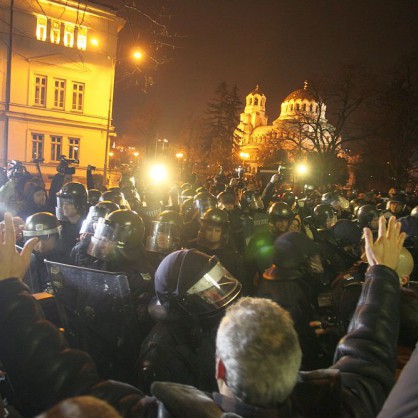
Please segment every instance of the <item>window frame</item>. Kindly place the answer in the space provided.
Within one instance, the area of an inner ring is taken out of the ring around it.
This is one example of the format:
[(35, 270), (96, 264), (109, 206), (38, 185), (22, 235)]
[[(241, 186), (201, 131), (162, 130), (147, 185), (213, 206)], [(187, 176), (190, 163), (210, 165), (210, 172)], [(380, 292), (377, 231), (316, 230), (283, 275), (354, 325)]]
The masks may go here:
[[(66, 79), (54, 78), (54, 96), (53, 107), (56, 109), (65, 110), (66, 89)], [(62, 86), (57, 86), (57, 82), (62, 84)], [(56, 97), (60, 95), (61, 93), (62, 97), (60, 99)], [(62, 105), (59, 104), (62, 103)]]
[(50, 153), (50, 161), (55, 162), (59, 162), (60, 160), (60, 156), (62, 155), (63, 137), (62, 135), (50, 135), (51, 152)]
[[(46, 107), (47, 101), (47, 92), (48, 78), (46, 75), (36, 74), (34, 76), (34, 106), (41, 107)], [(42, 84), (42, 79), (46, 83)], [(43, 93), (43, 100), (42, 97), (42, 91)], [(40, 82), (37, 82), (39, 78)]]
[[(80, 147), (81, 139), (78, 137), (68, 137), (68, 158), (71, 159), (80, 160)], [(76, 163), (74, 164), (78, 164), (80, 163)]]
[[(32, 133), (31, 134), (31, 141), (32, 147), (31, 154), (32, 160), (35, 159), (45, 158), (44, 157), (45, 146), (44, 148), (45, 141), (45, 134), (41, 133), (34, 132)], [(40, 147), (40, 151), (39, 153), (39, 149)]]
[[(84, 83), (73, 81), (72, 84), (72, 99), (71, 110), (74, 112), (83, 113), (84, 109), (85, 93), (85, 83)], [(78, 90), (82, 85), (82, 91)], [(79, 103), (81, 100), (81, 104)]]

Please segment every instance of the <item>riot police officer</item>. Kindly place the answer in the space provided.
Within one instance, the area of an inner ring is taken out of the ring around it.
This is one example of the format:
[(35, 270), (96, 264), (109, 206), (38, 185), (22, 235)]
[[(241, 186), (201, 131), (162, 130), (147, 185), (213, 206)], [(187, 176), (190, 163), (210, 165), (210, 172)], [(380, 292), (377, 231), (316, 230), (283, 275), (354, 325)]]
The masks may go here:
[(202, 252), (211, 256), (215, 255), (226, 268), (236, 277), (240, 279), (242, 274), (241, 259), (239, 254), (230, 238), (230, 234), (228, 214), (224, 211), (218, 208), (210, 208), (200, 217), (200, 227), (197, 238), (188, 243), (188, 248), (194, 248)]
[(152, 265), (156, 269), (166, 255), (174, 251), (179, 250), (182, 246), (182, 230), (183, 224), (181, 216), (176, 212), (171, 210), (167, 210), (160, 213), (156, 220), (152, 222), (151, 230), (147, 238), (146, 246), (147, 256)]
[(76, 182), (70, 182), (65, 184), (57, 194), (57, 200), (56, 215), (62, 226), (62, 239), (64, 247), (69, 254), (71, 250), (78, 240), (81, 227), (87, 211), (87, 191), (83, 184)]
[(61, 226), (57, 218), (49, 212), (39, 212), (28, 217), (23, 230), (23, 237), (25, 242), (32, 238), (38, 238), (38, 241), (34, 248), (35, 259), (32, 259), (30, 269), (31, 283), (27, 283), (33, 292), (51, 291), (48, 281), (49, 281), (48, 274), (45, 266), (44, 259), (68, 264), (69, 260), (68, 254), (63, 247), (61, 239)]
[(138, 364), (138, 387), (148, 393), (152, 381), (168, 381), (193, 385), (201, 389), (211, 391), (216, 388), (213, 370), (213, 361), (215, 353), (215, 335), (220, 318), (225, 308), (240, 295), (241, 285), (223, 266), (215, 256), (210, 256), (193, 249), (174, 251), (162, 261), (155, 274), (155, 288), (156, 296), (149, 305), (149, 312), (158, 322), (142, 344)]

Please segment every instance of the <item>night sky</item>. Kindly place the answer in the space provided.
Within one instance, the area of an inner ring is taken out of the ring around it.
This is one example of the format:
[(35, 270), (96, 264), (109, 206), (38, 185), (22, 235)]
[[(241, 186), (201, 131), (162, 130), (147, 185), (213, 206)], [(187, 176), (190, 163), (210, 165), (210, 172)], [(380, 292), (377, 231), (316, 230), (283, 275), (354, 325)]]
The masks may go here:
[[(278, 116), (280, 103), (293, 90), (303, 87), (303, 80), (336, 70), (345, 62), (360, 62), (378, 69), (392, 65), (399, 56), (418, 50), (418, 1), (414, 0), (286, 0), (180, 0), (169, 3), (174, 16), (171, 26), (172, 31), (186, 36), (174, 42), (179, 46), (172, 54), (173, 61), (160, 67), (154, 76), (155, 84), (146, 94), (134, 89), (128, 90), (117, 87), (114, 113), (117, 130), (123, 133), (125, 120), (129, 118), (133, 108), (156, 105), (162, 112), (159, 133), (161, 137), (176, 138), (185, 121), (192, 115), (201, 116), (220, 82), (225, 81), (230, 85), (237, 84), (242, 99), (258, 84), (267, 97), (267, 111), (270, 123)], [(127, 39), (121, 36), (123, 42)]]

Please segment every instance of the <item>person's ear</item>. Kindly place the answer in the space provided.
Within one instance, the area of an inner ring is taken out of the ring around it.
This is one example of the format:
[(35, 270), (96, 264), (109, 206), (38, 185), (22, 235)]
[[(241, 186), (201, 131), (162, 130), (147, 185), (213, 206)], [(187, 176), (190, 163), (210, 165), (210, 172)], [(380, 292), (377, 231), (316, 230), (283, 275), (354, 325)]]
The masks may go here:
[(225, 366), (223, 362), (220, 358), (217, 358), (216, 361), (216, 365), (215, 378), (218, 380), (222, 380), (226, 382), (226, 371)]
[(406, 286), (409, 282), (409, 276), (405, 275), (404, 274), (401, 278), (400, 276), (400, 285), (402, 286)]

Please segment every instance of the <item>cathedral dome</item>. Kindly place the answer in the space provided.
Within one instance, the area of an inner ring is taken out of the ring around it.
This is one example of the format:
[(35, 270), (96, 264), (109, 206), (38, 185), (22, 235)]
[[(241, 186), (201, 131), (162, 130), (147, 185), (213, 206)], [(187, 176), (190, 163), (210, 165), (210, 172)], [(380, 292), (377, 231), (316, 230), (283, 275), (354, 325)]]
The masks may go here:
[(285, 102), (292, 100), (306, 100), (310, 101), (314, 100), (315, 102), (315, 98), (312, 92), (307, 88), (303, 88), (294, 91), (287, 96), (284, 101)]
[(311, 118), (315, 119), (319, 115), (322, 120), (325, 121), (325, 113), (326, 107), (320, 98), (316, 97), (313, 91), (308, 88), (308, 82), (306, 80), (303, 88), (294, 91), (287, 96), (281, 105), (281, 110), (279, 118), (274, 123), (278, 122), (278, 120), (289, 119)]

